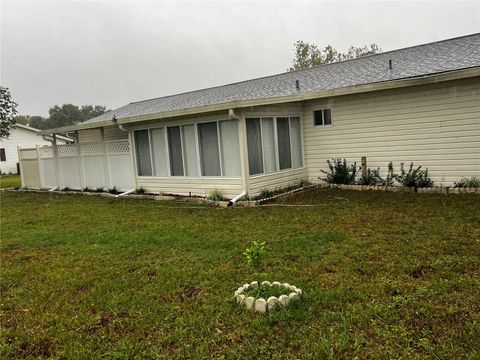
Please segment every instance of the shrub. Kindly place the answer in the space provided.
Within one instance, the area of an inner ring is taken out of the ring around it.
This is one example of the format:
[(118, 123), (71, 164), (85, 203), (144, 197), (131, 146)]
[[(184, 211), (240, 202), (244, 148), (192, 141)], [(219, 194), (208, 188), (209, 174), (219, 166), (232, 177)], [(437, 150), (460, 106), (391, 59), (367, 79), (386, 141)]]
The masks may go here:
[(364, 185), (381, 185), (385, 184), (386, 181), (380, 176), (380, 168), (376, 168), (378, 169), (367, 169), (367, 173), (366, 175), (362, 175), (359, 181), (359, 184)]
[(401, 170), (400, 168), (401, 173), (399, 175), (395, 175), (395, 179), (404, 186), (417, 188), (432, 187), (433, 186), (433, 182), (429, 177), (428, 173), (428, 169), (422, 170), (422, 165), (414, 169), (413, 162), (410, 165), (408, 172), (404, 167), (404, 163), (401, 163)]
[(272, 197), (276, 194), (275, 193), (273, 190), (269, 189), (262, 189), (258, 197), (260, 199), (264, 199)]
[(455, 183), (454, 187), (457, 188), (480, 188), (480, 177), (476, 176), (472, 176), (474, 177), (466, 178), (462, 178), (460, 181), (456, 182)]
[(135, 190), (135, 194), (140, 195), (145, 194), (145, 190), (141, 187), (136, 189)]
[(96, 188), (95, 191), (96, 193), (100, 193), (104, 192), (104, 189), (102, 188)]
[(299, 185), (298, 183), (298, 188), (299, 188), (307, 187), (313, 184), (307, 179), (309, 178), (304, 179), (300, 180)]
[(320, 178), (330, 184), (354, 184), (356, 176), (361, 168), (356, 166), (356, 162), (350, 165), (347, 163), (346, 159), (331, 159), (333, 161), (327, 160), (329, 171), (320, 170), (327, 176), (324, 178)]
[(388, 167), (387, 177), (384, 183), (385, 186), (393, 186), (396, 175), (394, 173), (393, 163), (391, 162), (389, 162)]
[(265, 252), (265, 242), (259, 243), (256, 241), (252, 241), (250, 245), (248, 246), (243, 254), (246, 258), (248, 264), (252, 266), (258, 273), (261, 269), (262, 258)]
[(61, 190), (67, 192), (72, 190), (68, 187), (65, 187)]
[(208, 200), (215, 201), (220, 201), (224, 200), (224, 197), (223, 193), (220, 189), (216, 188), (212, 189), (214, 190), (211, 190), (207, 198)]

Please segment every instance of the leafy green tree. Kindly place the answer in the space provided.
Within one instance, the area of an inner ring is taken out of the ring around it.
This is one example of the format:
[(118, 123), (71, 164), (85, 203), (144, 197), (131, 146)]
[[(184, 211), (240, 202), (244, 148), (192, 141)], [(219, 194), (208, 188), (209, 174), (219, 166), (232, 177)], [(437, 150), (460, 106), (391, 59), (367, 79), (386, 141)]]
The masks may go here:
[(41, 116), (20, 115), (16, 115), (15, 118), (16, 123), (40, 129), (43, 129), (44, 124), (45, 120), (46, 119)]
[(15, 126), (15, 116), (17, 113), (16, 107), (19, 105), (12, 100), (11, 94), (8, 88), (0, 86), (0, 138), (8, 138), (10, 134), (10, 130)]
[(381, 51), (378, 45), (372, 44), (368, 46), (358, 47), (351, 46), (346, 53), (340, 53), (330, 45), (319, 49), (317, 45), (302, 41), (298, 41), (294, 43), (295, 53), (292, 65), (289, 70), (290, 71), (301, 69), (306, 69), (318, 65), (331, 63), (355, 58), (372, 54), (380, 53)]

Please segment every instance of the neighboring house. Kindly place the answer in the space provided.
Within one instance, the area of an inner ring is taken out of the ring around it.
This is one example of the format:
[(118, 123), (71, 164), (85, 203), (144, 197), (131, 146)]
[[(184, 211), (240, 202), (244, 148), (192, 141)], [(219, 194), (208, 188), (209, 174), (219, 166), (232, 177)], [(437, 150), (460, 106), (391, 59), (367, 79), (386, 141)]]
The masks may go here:
[(460, 177), (480, 176), (480, 33), (315, 67), (181, 94), (134, 102), (78, 125), (41, 131), (42, 134), (61, 134), (67, 132), (77, 132), (79, 141), (76, 148), (58, 148), (58, 186), (71, 188), (92, 187), (143, 188), (149, 192), (205, 195), (217, 187), (229, 198), (245, 192), (253, 195), (266, 188), (274, 188), (296, 183), (305, 178), (317, 181), (330, 158), (346, 158), (349, 162), (358, 161), (366, 155), (369, 168), (380, 167), (384, 175), (391, 160), (398, 170), (400, 162), (426, 166), (436, 185), (449, 186)]
[[(19, 163), (17, 146), (26, 147), (34, 147), (37, 145), (43, 146), (44, 145), (52, 145), (51, 141), (47, 141), (37, 133), (41, 130), (20, 124), (16, 124), (12, 129), (8, 138), (0, 139), (0, 170), (1, 174), (6, 174), (10, 173), (15, 174), (17, 173), (17, 163)], [(61, 136), (57, 139), (59, 144), (64, 144), (72, 140), (68, 138)], [(45, 136), (46, 139), (51, 139), (51, 136)]]

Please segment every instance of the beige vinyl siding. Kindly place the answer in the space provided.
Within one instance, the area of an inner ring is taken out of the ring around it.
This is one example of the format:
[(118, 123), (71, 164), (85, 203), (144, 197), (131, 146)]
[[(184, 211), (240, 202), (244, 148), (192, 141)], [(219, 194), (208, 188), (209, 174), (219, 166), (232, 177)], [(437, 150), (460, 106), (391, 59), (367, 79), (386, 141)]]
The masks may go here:
[(256, 117), (283, 116), (293, 116), (300, 115), (302, 111), (302, 105), (299, 101), (294, 103), (290, 103), (271, 105), (260, 106), (250, 107), (243, 110), (244, 117)]
[(96, 128), (94, 129), (82, 130), (78, 131), (79, 141), (79, 143), (85, 143), (102, 142), (103, 140), (101, 128)]
[(226, 197), (230, 199), (236, 196), (242, 192), (242, 178), (196, 178), (180, 177), (158, 178), (147, 178), (137, 177), (137, 186), (143, 188), (148, 192), (174, 194), (188, 195), (191, 193), (192, 195), (207, 196), (211, 190), (218, 188), (224, 195)]
[(307, 178), (308, 173), (306, 168), (300, 168), (296, 169), (291, 169), (269, 174), (256, 175), (250, 177), (249, 186), (249, 195), (255, 195), (266, 189), (272, 190), (276, 188), (286, 187), (287, 186), (297, 184), (303, 179)]
[[(304, 104), (303, 121), (305, 159), (309, 177), (314, 180), (323, 175), (319, 170), (327, 168), (326, 160), (333, 158), (345, 158), (351, 162), (356, 161), (360, 163), (362, 155), (367, 157), (368, 167), (375, 168), (380, 167), (384, 174), (389, 161), (393, 161), (397, 172), (401, 162), (427, 167), (435, 185), (450, 186), (461, 177), (480, 176), (480, 78), (453, 81), (417, 87), (391, 90), (308, 101)], [(332, 127), (313, 127), (313, 111), (321, 108), (332, 108)]]
[(120, 130), (118, 126), (111, 126), (107, 127), (103, 128), (104, 135), (104, 139), (105, 141), (118, 140), (123, 140), (128, 139), (128, 132)]

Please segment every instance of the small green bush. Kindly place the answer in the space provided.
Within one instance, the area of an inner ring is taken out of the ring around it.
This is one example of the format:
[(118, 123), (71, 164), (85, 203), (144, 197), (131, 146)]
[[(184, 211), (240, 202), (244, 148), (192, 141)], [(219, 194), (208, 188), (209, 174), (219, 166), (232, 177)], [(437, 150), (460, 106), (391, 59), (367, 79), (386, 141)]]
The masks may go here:
[(104, 191), (104, 189), (102, 188), (96, 188), (95, 191), (97, 193), (103, 193)]
[(275, 194), (274, 190), (268, 189), (262, 189), (258, 197), (260, 199), (264, 199), (273, 197)]
[(428, 174), (428, 169), (422, 170), (422, 166), (414, 167), (412, 162), (407, 172), (404, 167), (404, 163), (401, 163), (400, 175), (395, 175), (395, 180), (405, 187), (424, 188), (433, 186), (433, 182), (430, 178)]
[(299, 185), (298, 183), (298, 188), (300, 188), (307, 187), (312, 185), (312, 182), (309, 181), (307, 177), (306, 179), (304, 179), (300, 180)]
[(215, 201), (220, 201), (224, 200), (224, 197), (223, 193), (220, 189), (216, 188), (212, 189), (214, 190), (211, 190), (207, 198), (208, 200)]
[(145, 194), (145, 190), (141, 187), (136, 189), (135, 190), (135, 194), (140, 195)]
[(67, 192), (72, 190), (68, 187), (64, 187), (63, 189), (60, 190)]
[(360, 177), (359, 182), (360, 185), (365, 185), (369, 186), (374, 185), (381, 185), (385, 184), (386, 181), (380, 176), (380, 168), (376, 168), (378, 169), (367, 169), (367, 174)]
[(256, 241), (252, 241), (250, 245), (248, 246), (243, 254), (246, 258), (248, 265), (251, 265), (258, 273), (261, 269), (262, 263), (262, 258), (265, 253), (265, 247), (266, 243), (265, 242), (259, 243)]
[(460, 181), (456, 182), (455, 183), (454, 187), (457, 188), (480, 188), (480, 177), (474, 176), (473, 177), (467, 178), (462, 178)]
[(108, 193), (113, 194), (117, 194), (121, 193), (116, 189), (115, 185), (113, 188), (109, 188), (108, 191)]
[(330, 184), (354, 184), (355, 182), (356, 176), (361, 168), (356, 166), (356, 162), (350, 165), (347, 163), (346, 159), (338, 159), (327, 160), (329, 171), (321, 170), (327, 176), (324, 178), (320, 178)]

